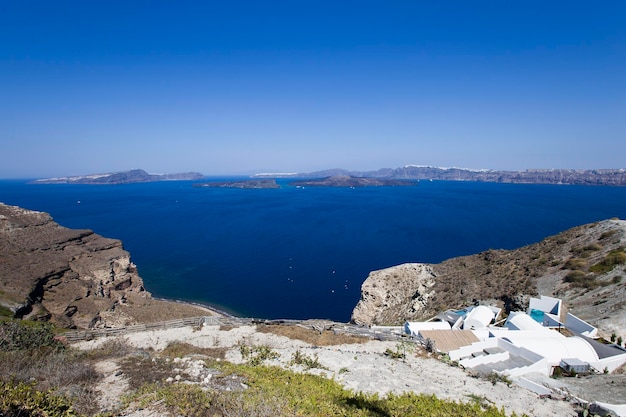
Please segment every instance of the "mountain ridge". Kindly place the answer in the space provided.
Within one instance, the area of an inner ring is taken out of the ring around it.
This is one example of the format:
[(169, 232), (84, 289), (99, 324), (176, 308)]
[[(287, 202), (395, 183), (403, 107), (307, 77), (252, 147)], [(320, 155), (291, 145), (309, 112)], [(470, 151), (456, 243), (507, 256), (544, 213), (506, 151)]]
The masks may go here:
[(38, 179), (30, 182), (34, 184), (122, 184), (146, 182), (171, 181), (180, 180), (196, 180), (204, 178), (204, 175), (196, 172), (191, 172), (168, 174), (150, 174), (141, 169), (133, 169), (133, 170), (109, 173), (84, 175), (82, 176), (58, 177), (54, 178)]
[(537, 184), (599, 185), (626, 186), (626, 169), (587, 169), (583, 170), (569, 169), (530, 169), (519, 171), (495, 170), (486, 169), (448, 168), (412, 165), (407, 165), (399, 168), (381, 168), (377, 170), (365, 171), (353, 171), (341, 169), (331, 169), (306, 173), (288, 174), (256, 174), (251, 176), (257, 178), (319, 178), (335, 176), (347, 176), (368, 178), (426, 180), (467, 181)]

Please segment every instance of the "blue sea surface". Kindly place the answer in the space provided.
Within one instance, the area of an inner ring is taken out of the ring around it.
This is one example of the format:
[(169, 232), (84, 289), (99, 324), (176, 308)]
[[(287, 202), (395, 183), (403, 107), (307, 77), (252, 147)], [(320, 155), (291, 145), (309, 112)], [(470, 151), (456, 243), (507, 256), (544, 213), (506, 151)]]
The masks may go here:
[(511, 249), (532, 243), (571, 227), (613, 217), (626, 218), (626, 188), (552, 185), (527, 185), (468, 182), (422, 181), (417, 187), (297, 188), (284, 185), (278, 189), (234, 189), (193, 187), (190, 181), (115, 185), (34, 185), (26, 181), (0, 180), (0, 202), (50, 213), (58, 223), (66, 227), (91, 229), (103, 236), (120, 239), (136, 264), (147, 288), (154, 296), (203, 303), (243, 316), (266, 318), (323, 318), (347, 322), (359, 298), (361, 285), (370, 271), (408, 262), (439, 262), (451, 257), (476, 253), (489, 249)]

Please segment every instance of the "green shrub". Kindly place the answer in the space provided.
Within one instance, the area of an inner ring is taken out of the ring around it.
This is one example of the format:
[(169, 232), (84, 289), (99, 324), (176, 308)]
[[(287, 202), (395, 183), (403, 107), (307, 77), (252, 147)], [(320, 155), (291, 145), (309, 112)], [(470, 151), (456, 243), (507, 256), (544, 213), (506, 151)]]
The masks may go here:
[(280, 354), (272, 350), (269, 346), (265, 345), (251, 346), (244, 343), (240, 341), (238, 344), (239, 350), (242, 357), (245, 360), (251, 365), (256, 366), (263, 364), (267, 360), (276, 359), (280, 357)]
[(0, 305), (0, 317), (13, 318), (14, 316), (14, 315), (13, 311), (8, 308), (4, 306)]
[[(354, 393), (345, 389), (336, 381), (315, 375), (294, 373), (277, 367), (238, 365), (220, 362), (222, 372), (243, 375), (249, 388), (242, 393), (232, 393), (239, 401), (237, 406), (241, 409), (245, 409), (251, 404), (276, 404), (277, 399), (284, 401), (279, 412), (266, 415), (281, 416), (345, 416), (349, 417), (374, 416), (477, 416), (500, 417), (506, 416), (505, 411), (484, 404), (468, 403), (459, 403), (452, 401), (439, 399), (434, 396), (411, 393), (381, 397), (374, 394)], [(267, 414), (253, 413), (258, 416)]]
[(586, 262), (582, 259), (578, 258), (570, 258), (565, 264), (563, 268), (564, 269), (577, 270), (582, 269), (586, 266)]
[(626, 264), (626, 253), (623, 248), (620, 248), (609, 252), (603, 260), (594, 265), (589, 268), (590, 271), (600, 274), (604, 274), (609, 272), (614, 269), (617, 265), (621, 265)]
[(608, 238), (616, 234), (617, 232), (617, 230), (610, 230), (605, 232), (604, 232), (600, 235), (599, 240), (603, 240)]
[(290, 362), (290, 365), (298, 365), (303, 366), (306, 370), (313, 369), (329, 369), (320, 363), (317, 354), (312, 357), (302, 353), (298, 348), (294, 353)]
[(72, 408), (71, 402), (64, 397), (55, 395), (50, 391), (39, 391), (35, 389), (33, 384), (6, 382), (0, 381), (0, 416), (46, 417), (69, 417), (77, 415)]
[(602, 248), (603, 247), (598, 244), (594, 243), (583, 247), (575, 247), (571, 249), (571, 252), (582, 258), (586, 258), (589, 257), (592, 252), (595, 252), (602, 249)]
[(569, 273), (565, 276), (564, 281), (571, 284), (575, 287), (590, 289), (596, 288), (602, 284), (595, 280), (595, 276), (587, 274), (582, 271), (576, 270)]
[(45, 322), (35, 322), (19, 320), (0, 320), (0, 351), (10, 351), (26, 349), (27, 350), (42, 347), (47, 347), (62, 348), (63, 344), (56, 340), (53, 330), (53, 326)]
[(214, 399), (216, 394), (204, 392), (200, 386), (188, 384), (172, 384), (163, 386), (152, 384), (148, 384), (136, 393), (128, 397), (127, 401), (133, 399), (138, 401), (142, 407), (147, 407), (156, 402), (162, 403), (177, 415), (184, 415), (188, 417), (199, 417), (217, 415), (221, 415), (216, 412), (218, 408)]

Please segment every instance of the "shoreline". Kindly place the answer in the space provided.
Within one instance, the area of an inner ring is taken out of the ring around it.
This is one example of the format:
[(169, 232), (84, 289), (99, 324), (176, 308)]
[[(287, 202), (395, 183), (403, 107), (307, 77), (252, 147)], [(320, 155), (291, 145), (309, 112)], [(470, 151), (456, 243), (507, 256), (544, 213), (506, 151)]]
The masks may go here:
[(221, 317), (236, 318), (241, 318), (237, 316), (209, 305), (196, 302), (184, 301), (185, 300), (174, 299), (159, 297), (151, 297), (155, 300), (160, 301), (180, 304), (192, 306), (206, 311), (212, 313), (212, 315), (216, 315)]

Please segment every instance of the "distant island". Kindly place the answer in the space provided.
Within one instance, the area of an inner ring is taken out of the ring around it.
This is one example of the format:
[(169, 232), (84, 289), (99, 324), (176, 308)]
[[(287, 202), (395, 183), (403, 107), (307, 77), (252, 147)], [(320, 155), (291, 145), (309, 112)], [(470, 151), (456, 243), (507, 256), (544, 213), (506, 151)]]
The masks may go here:
[[(341, 169), (333, 169), (304, 173), (261, 173), (252, 175), (250, 180), (211, 181), (193, 185), (201, 187), (209, 187), (253, 189), (264, 188), (281, 188), (274, 179), (292, 179), (287, 185), (296, 186), (353, 187), (376, 186), (399, 186), (416, 185), (417, 181), (424, 180), (466, 181), (529, 184), (559, 184), (609, 186), (626, 186), (626, 169), (603, 169), (583, 170), (561, 169), (532, 169), (520, 171), (508, 171), (484, 169), (449, 168), (412, 165), (396, 168), (383, 168), (372, 171), (352, 171)], [(35, 184), (120, 184), (180, 180), (200, 180), (207, 177), (203, 174), (195, 172), (168, 174), (150, 174), (140, 168), (128, 171), (100, 174), (40, 179), (31, 182)]]
[[(370, 178), (347, 176), (340, 175), (321, 178), (305, 179), (288, 182), (288, 186), (302, 187), (306, 186), (317, 187), (354, 187), (407, 186), (415, 186), (419, 181), (413, 180)], [(229, 181), (217, 181), (198, 183), (193, 184), (194, 187), (229, 188), (248, 189), (270, 189), (281, 188), (275, 179), (265, 178), (263, 179), (237, 180)]]
[(507, 183), (538, 184), (602, 185), (617, 186), (626, 186), (626, 169), (605, 169), (583, 170), (559, 169), (532, 169), (521, 171), (504, 171), (484, 169), (476, 170), (461, 168), (447, 168), (411, 165), (398, 168), (384, 168), (373, 171), (351, 171), (340, 169), (336, 169), (304, 173), (297, 173), (281, 174), (271, 173), (255, 174), (253, 178), (280, 178), (307, 179), (343, 176), (371, 179), (378, 179), (393, 180), (397, 179), (410, 180), (433, 180), (490, 182)]
[(82, 176), (61, 177), (55, 178), (39, 179), (31, 182), (34, 184), (119, 184), (138, 183), (164, 181), (183, 180), (196, 180), (206, 178), (202, 173), (192, 172), (169, 174), (150, 174), (143, 170), (138, 169), (120, 172), (99, 174), (94, 174)]
[(397, 179), (375, 178), (358, 177), (342, 175), (332, 176), (316, 179), (293, 181), (288, 184), (291, 186), (297, 186), (302, 187), (306, 186), (323, 187), (365, 187), (396, 186), (414, 186), (418, 184), (417, 180)]
[(281, 188), (274, 179), (259, 179), (257, 180), (251, 180), (229, 181), (221, 181), (198, 183), (193, 184), (194, 187), (226, 188), (253, 189), (270, 189)]

